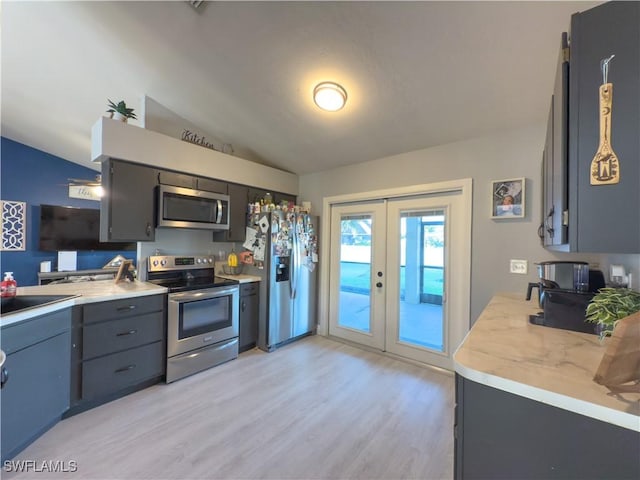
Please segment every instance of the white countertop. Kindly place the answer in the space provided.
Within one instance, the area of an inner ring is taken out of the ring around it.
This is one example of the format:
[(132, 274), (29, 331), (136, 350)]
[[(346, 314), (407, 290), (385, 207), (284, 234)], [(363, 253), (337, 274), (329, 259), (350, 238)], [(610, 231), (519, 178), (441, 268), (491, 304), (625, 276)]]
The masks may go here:
[(597, 335), (576, 332), (529, 324), (528, 316), (539, 311), (535, 302), (528, 302), (515, 294), (499, 294), (492, 299), (474, 325), (454, 355), (455, 371), (467, 379), (560, 408), (640, 432), (640, 394), (626, 393), (612, 396), (608, 389), (594, 382), (593, 377), (606, 350), (606, 343), (601, 343)]
[(216, 276), (227, 279), (236, 281), (239, 283), (248, 283), (257, 282), (261, 281), (261, 277), (253, 275), (244, 274), (232, 275), (233, 274), (216, 273)]
[(114, 283), (113, 279), (108, 280), (36, 286), (18, 287), (16, 295), (77, 295), (77, 297), (47, 305), (2, 315), (0, 324), (4, 326), (30, 318), (52, 312), (75, 305), (157, 294), (164, 294), (168, 289), (149, 283), (135, 281)]

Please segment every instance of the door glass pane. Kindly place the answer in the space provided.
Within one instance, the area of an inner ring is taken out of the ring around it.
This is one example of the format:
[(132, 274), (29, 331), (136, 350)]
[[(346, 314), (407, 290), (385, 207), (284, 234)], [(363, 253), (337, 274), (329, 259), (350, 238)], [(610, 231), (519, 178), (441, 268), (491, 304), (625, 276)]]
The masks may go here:
[(400, 277), (399, 320), (399, 341), (413, 345), (444, 352), (444, 320), (442, 302), (444, 283), (444, 250), (445, 240), (444, 236), (445, 216), (442, 210), (401, 212), (400, 239), (401, 250), (399, 272)]
[(341, 216), (341, 226), (339, 290), (339, 309), (338, 326), (349, 328), (364, 332), (371, 333), (370, 301), (372, 246), (371, 239), (372, 219), (371, 215), (350, 216)]

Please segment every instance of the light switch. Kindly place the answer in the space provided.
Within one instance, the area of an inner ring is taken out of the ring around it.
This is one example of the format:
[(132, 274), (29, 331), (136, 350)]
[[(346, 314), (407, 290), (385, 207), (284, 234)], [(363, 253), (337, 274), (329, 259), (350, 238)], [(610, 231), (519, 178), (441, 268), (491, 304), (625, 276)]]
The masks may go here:
[(521, 274), (527, 274), (528, 267), (528, 263), (527, 260), (514, 259), (510, 259), (510, 273)]

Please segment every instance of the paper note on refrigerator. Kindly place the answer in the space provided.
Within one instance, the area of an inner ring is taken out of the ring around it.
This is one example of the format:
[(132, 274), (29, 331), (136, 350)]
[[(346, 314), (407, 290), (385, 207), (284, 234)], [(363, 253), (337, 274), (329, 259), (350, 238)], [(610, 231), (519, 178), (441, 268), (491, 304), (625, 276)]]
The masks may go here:
[(258, 234), (257, 230), (251, 227), (246, 227), (246, 239), (244, 243), (243, 242), (243, 247), (248, 250), (254, 250), (254, 249), (257, 244), (256, 239)]
[(265, 257), (265, 252), (266, 246), (265, 237), (258, 237), (257, 240), (257, 244), (258, 245), (253, 248), (254, 255), (254, 259), (258, 261), (264, 261)]

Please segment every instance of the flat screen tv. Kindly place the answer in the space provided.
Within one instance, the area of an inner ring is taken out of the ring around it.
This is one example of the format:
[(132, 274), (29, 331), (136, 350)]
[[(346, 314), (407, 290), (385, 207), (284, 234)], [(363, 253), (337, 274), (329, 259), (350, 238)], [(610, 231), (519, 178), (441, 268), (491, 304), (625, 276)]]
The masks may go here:
[(100, 222), (100, 211), (96, 209), (69, 207), (49, 205), (40, 205), (39, 242), (39, 251), (81, 251), (104, 250), (114, 251), (123, 250), (136, 250), (136, 242), (127, 243), (113, 242), (100, 242), (99, 238)]

